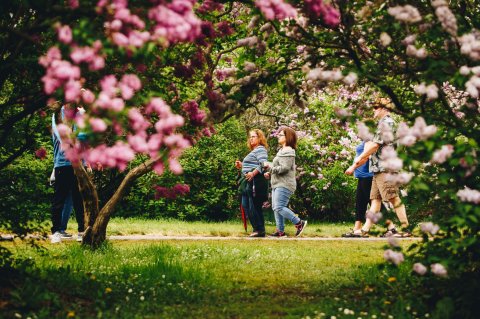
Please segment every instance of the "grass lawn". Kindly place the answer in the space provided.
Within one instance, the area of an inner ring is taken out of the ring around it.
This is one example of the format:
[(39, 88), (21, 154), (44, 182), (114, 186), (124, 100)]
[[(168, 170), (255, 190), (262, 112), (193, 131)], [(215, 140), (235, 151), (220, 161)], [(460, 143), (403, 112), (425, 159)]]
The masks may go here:
[[(245, 236), (253, 230), (248, 224), (248, 233), (244, 231), (241, 220), (221, 222), (193, 222), (168, 219), (151, 220), (131, 218), (126, 219), (120, 218), (112, 218), (107, 227), (107, 235), (155, 234), (169, 236)], [(310, 221), (302, 235), (306, 237), (339, 237), (353, 227), (353, 223), (322, 223)], [(275, 232), (275, 222), (266, 221), (266, 228), (267, 234)], [(292, 236), (296, 233), (293, 225), (287, 221), (285, 230), (288, 235)], [(67, 231), (74, 234), (77, 228), (75, 220), (71, 219), (68, 225)]]
[[(71, 241), (55, 245), (44, 243), (48, 253), (40, 253), (20, 245), (14, 248), (19, 254), (36, 260), (37, 269), (17, 282), (4, 308), (9, 316), (16, 313), (24, 318), (236, 318), (350, 318), (391, 318), (416, 318), (416, 309), (410, 302), (396, 295), (386, 295), (375, 287), (380, 282), (390, 284), (395, 292), (398, 284), (378, 268), (383, 261), (383, 242), (343, 241), (314, 242), (310, 241), (279, 241), (157, 241), (153, 242), (115, 241), (96, 251), (90, 251)], [(124, 220), (112, 220), (111, 227), (124, 234), (127, 229), (147, 229), (146, 233), (168, 232), (172, 227), (178, 231), (169, 234), (207, 234), (214, 229), (235, 233), (238, 223), (207, 224), (166, 222), (170, 227), (164, 227), (162, 223), (143, 224), (137, 220), (129, 225)], [(317, 227), (329, 234), (342, 225), (312, 225), (311, 230), (314, 234)]]

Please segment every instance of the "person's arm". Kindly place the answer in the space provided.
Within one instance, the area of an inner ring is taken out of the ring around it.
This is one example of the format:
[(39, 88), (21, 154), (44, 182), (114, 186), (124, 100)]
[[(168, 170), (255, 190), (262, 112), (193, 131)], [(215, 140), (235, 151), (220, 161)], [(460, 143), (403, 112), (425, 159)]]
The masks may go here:
[(364, 151), (356, 158), (354, 162), (345, 172), (348, 175), (352, 175), (355, 170), (356, 169), (366, 163), (371, 155), (375, 153), (379, 148), (380, 144), (373, 142), (370, 141), (365, 144)]
[(286, 173), (292, 169), (295, 160), (295, 156), (283, 156), (278, 158), (278, 164), (272, 167), (270, 171), (272, 175), (273, 174), (281, 175)]
[(263, 172), (262, 163), (268, 160), (268, 155), (266, 149), (262, 147), (263, 148), (258, 149), (252, 154), (255, 158), (256, 160), (259, 164), (252, 172), (248, 172), (246, 175), (247, 180), (251, 180), (257, 175), (262, 173)]

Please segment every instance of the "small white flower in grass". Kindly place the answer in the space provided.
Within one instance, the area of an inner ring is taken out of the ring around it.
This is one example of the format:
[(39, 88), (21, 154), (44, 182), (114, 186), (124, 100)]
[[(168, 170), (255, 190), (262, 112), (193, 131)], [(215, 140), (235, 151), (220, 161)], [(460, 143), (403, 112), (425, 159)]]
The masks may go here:
[(437, 225), (431, 222), (425, 222), (427, 223), (422, 223), (420, 226), (422, 232), (432, 234), (430, 235), (434, 235), (439, 231), (440, 227)]
[(420, 263), (415, 263), (413, 266), (413, 271), (418, 274), (422, 276), (426, 274), (427, 271), (427, 267)]
[(443, 265), (439, 263), (436, 263), (431, 265), (431, 269), (432, 273), (436, 275), (436, 276), (443, 277), (447, 277), (448, 274), (446, 269)]
[(145, 297), (144, 296), (140, 296), (140, 300), (143, 301), (145, 300)]

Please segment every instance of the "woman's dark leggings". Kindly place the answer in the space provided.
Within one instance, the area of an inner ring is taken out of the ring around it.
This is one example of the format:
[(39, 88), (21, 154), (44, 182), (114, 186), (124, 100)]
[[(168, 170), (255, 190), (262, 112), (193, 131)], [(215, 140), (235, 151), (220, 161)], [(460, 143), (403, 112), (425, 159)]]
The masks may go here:
[(372, 183), (373, 177), (366, 177), (364, 178), (358, 178), (356, 193), (356, 207), (355, 220), (358, 221), (365, 222), (365, 219), (367, 207), (370, 202), (370, 194)]

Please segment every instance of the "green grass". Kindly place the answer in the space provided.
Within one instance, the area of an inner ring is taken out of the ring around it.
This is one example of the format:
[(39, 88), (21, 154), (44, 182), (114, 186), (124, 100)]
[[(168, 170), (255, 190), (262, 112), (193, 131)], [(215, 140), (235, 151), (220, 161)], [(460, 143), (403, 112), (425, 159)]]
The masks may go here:
[[(369, 318), (374, 313), (380, 318), (382, 313), (395, 314), (395, 318), (415, 318), (410, 313), (399, 315), (399, 307), (404, 307), (405, 302), (398, 304), (397, 295), (385, 296), (380, 292), (380, 303), (371, 308), (371, 304), (378, 298), (374, 285), (380, 281), (386, 283), (386, 276), (377, 268), (382, 262), (384, 242), (344, 241), (314, 242), (310, 241), (201, 241), (113, 242), (96, 251), (90, 251), (73, 242), (56, 245), (46, 244), (49, 254), (41, 254), (30, 248), (17, 247), (17, 253), (35, 260), (39, 271), (32, 271), (18, 282), (9, 305), (9, 314), (20, 313), (23, 317), (54, 318), (74, 317), (79, 318), (308, 318), (323, 318), (322, 313), (344, 318)], [(346, 307), (354, 309), (357, 316), (343, 316)], [(393, 304), (382, 304), (386, 300)]]
[[(112, 218), (109, 223), (107, 229), (107, 235), (155, 234), (169, 236), (219, 236), (223, 237), (232, 236), (244, 236), (247, 234), (244, 230), (241, 220), (221, 222), (192, 222), (169, 219), (152, 220), (132, 218), (127, 219), (119, 218)], [(327, 223), (309, 222), (309, 223), (303, 234), (308, 237), (338, 237), (350, 229), (354, 225), (349, 223)], [(75, 233), (77, 228), (76, 222), (72, 218), (68, 225), (68, 232)], [(267, 221), (266, 226), (267, 233), (273, 233), (275, 230), (275, 223)], [(286, 227), (287, 234), (294, 235), (295, 231), (294, 227), (291, 223), (287, 222)], [(248, 224), (248, 232), (252, 231), (251, 226)]]

